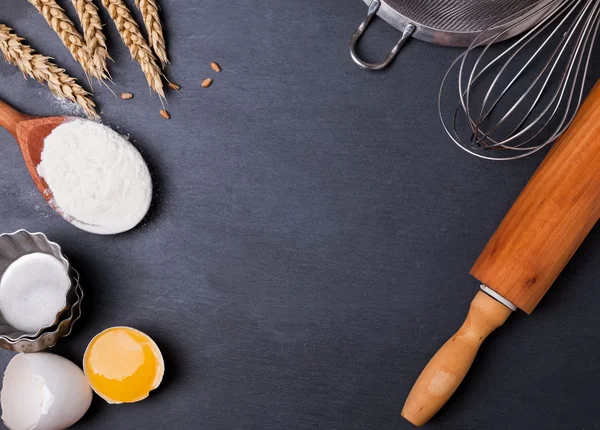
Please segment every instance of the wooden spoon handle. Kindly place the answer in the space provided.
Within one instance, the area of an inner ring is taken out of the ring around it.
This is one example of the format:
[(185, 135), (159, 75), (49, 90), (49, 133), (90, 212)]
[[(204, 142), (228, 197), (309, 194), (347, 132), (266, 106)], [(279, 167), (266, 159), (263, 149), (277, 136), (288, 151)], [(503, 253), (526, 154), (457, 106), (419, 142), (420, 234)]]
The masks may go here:
[(414, 425), (419, 426), (424, 424), (443, 406), (456, 390), (469, 370), (482, 342), (493, 331), (504, 323), (512, 311), (508, 308), (485, 293), (480, 291), (475, 297), (471, 304), (466, 320), (456, 334), (443, 345), (426, 366), (414, 385), (407, 399), (402, 412), (402, 416)]
[(21, 122), (29, 120), (33, 118), (33, 117), (22, 113), (1, 100), (0, 101), (0, 126), (4, 128), (8, 131), (17, 139), (17, 125)]

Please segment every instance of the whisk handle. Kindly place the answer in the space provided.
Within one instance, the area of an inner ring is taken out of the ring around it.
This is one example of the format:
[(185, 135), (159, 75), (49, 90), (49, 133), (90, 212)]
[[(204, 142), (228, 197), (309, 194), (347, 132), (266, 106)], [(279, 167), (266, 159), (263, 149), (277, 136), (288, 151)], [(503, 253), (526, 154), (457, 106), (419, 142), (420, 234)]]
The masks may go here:
[(463, 380), (470, 368), (481, 345), (488, 335), (503, 324), (513, 311), (480, 290), (475, 297), (471, 304), (467, 317), (462, 326), (438, 351), (429, 362), (420, 375), (413, 387), (402, 410), (402, 416), (417, 427), (426, 423), (450, 398)]

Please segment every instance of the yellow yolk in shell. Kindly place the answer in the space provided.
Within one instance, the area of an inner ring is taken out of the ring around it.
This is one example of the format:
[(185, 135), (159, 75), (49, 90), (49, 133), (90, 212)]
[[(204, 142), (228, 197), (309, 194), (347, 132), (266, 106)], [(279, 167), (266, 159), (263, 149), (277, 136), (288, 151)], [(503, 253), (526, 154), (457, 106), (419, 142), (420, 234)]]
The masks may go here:
[(164, 371), (164, 362), (157, 346), (149, 336), (137, 330), (127, 327), (114, 327), (106, 330), (96, 336), (90, 343), (84, 355), (84, 371), (89, 382), (94, 391), (109, 403), (129, 403), (139, 401), (147, 397), (150, 391), (158, 387), (162, 379)]

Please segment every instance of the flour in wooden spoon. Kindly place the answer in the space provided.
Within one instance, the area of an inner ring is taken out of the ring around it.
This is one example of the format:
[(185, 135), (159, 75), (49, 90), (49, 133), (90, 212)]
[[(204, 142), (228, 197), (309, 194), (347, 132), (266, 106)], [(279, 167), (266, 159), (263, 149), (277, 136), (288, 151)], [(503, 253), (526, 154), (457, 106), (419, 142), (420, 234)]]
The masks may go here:
[(40, 163), (37, 167), (37, 172), (47, 183), (53, 197), (52, 203), (67, 220), (81, 229), (98, 234), (114, 234), (129, 230), (141, 221), (149, 209), (152, 193), (152, 184), (148, 168), (138, 151), (129, 143), (127, 139), (106, 126), (92, 121), (74, 118), (55, 128), (45, 140)]

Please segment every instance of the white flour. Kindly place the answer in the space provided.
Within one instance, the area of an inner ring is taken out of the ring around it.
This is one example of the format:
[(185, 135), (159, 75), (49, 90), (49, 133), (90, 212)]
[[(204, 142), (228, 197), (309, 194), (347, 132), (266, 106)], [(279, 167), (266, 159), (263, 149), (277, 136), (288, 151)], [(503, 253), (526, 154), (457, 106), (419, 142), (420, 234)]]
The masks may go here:
[(75, 115), (80, 116), (84, 116), (85, 114), (84, 110), (77, 104), (71, 101), (48, 92), (48, 99), (54, 104), (56, 108), (60, 109), (63, 114), (68, 115), (74, 116)]
[(67, 220), (81, 229), (98, 234), (114, 234), (126, 231), (136, 226), (143, 218), (149, 209), (152, 195), (152, 184), (148, 168), (138, 151), (122, 136), (106, 126), (85, 119), (73, 119), (57, 127), (45, 140), (40, 164), (36, 167), (39, 175), (45, 179), (53, 195), (53, 202)]
[(42, 253), (32, 253), (18, 259), (7, 268), (0, 281), (0, 311), (2, 315), (10, 325), (18, 330), (28, 333), (34, 333), (41, 328), (51, 325), (54, 321), (58, 312), (66, 306), (66, 295), (71, 283), (66, 270), (62, 263), (54, 256)]

